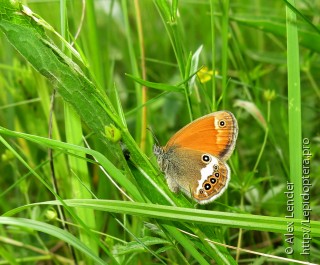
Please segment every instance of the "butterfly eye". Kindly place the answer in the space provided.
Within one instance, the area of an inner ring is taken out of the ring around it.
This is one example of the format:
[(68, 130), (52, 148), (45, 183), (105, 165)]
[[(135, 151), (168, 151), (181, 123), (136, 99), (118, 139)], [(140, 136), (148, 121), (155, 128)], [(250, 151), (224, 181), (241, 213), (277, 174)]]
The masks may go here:
[(212, 186), (208, 183), (207, 182), (204, 186), (205, 190), (209, 190), (211, 187)]
[(226, 123), (224, 120), (220, 120), (219, 123), (220, 128), (221, 127), (225, 127)]
[(211, 157), (209, 155), (205, 154), (203, 155), (202, 156), (202, 161), (207, 164), (208, 163), (212, 162), (211, 161)]

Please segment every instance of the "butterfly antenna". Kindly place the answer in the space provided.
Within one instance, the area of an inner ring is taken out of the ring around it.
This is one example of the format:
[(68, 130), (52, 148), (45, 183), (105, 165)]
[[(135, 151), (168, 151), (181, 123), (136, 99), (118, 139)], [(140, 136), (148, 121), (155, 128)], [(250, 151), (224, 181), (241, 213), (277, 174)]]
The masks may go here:
[(160, 144), (153, 130), (151, 129), (153, 128), (147, 127), (147, 131), (148, 129), (151, 133), (153, 137), (154, 141), (158, 147), (159, 145), (160, 147)]

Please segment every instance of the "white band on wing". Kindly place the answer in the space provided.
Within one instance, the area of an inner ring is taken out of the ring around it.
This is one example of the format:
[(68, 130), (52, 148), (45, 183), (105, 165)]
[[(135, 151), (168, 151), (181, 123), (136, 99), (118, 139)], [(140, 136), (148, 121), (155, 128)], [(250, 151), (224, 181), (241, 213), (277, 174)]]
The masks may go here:
[(208, 177), (213, 175), (214, 169), (214, 165), (219, 165), (218, 163), (218, 159), (215, 157), (209, 154), (207, 154), (210, 158), (211, 160), (205, 167), (200, 170), (201, 175), (201, 179), (199, 180), (198, 181), (199, 184), (197, 188), (196, 193), (199, 194), (200, 190), (201, 189), (202, 189), (204, 183), (208, 178)]

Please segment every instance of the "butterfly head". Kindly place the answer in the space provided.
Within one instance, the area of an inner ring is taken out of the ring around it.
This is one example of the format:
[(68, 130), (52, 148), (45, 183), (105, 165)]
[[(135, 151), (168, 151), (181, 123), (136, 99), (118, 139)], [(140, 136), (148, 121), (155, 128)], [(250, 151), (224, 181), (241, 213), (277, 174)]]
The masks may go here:
[(154, 144), (153, 148), (153, 152), (157, 158), (157, 161), (159, 166), (162, 171), (164, 171), (164, 163), (165, 165), (164, 161), (165, 161), (164, 157), (165, 153), (164, 148), (156, 144)]

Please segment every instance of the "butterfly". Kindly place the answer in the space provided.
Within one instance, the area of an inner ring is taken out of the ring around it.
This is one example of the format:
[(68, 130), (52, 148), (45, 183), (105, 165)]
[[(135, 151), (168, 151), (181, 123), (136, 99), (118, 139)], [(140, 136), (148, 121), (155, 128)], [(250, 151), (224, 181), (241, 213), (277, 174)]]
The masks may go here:
[(231, 155), (235, 147), (238, 134), (238, 127), (237, 120), (231, 112), (227, 111), (218, 111), (204, 116), (195, 120), (184, 127), (171, 137), (167, 144), (163, 147), (155, 145), (153, 151), (156, 156), (160, 168), (165, 174), (168, 186), (172, 192), (182, 191), (188, 196), (192, 198), (200, 204), (206, 204), (211, 202), (221, 196), (226, 189), (230, 179), (231, 171), (226, 161)]

